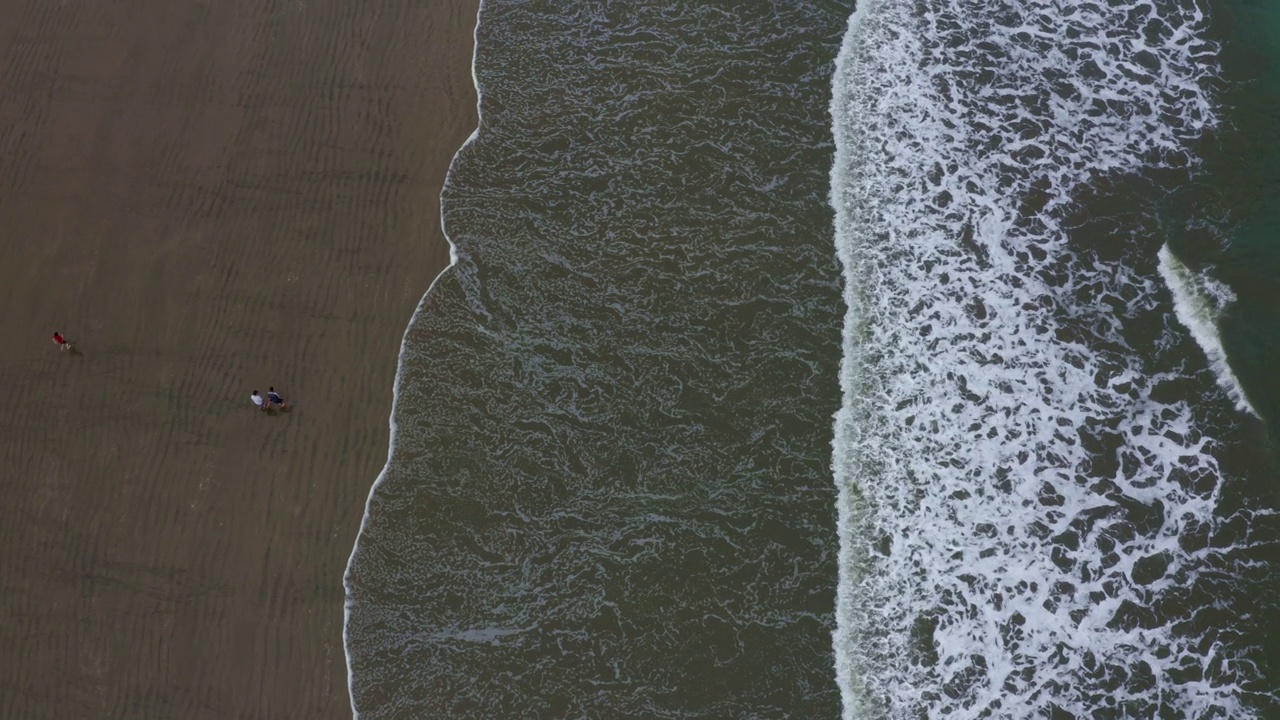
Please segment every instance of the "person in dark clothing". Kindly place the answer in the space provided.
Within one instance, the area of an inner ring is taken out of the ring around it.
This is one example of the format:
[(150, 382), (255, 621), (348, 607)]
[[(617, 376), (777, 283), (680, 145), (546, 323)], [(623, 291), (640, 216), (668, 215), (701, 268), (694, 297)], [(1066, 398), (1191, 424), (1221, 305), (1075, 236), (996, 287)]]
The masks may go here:
[(267, 399), (270, 404), (279, 406), (282, 410), (287, 406), (284, 400), (274, 389), (274, 387), (269, 387), (267, 395)]

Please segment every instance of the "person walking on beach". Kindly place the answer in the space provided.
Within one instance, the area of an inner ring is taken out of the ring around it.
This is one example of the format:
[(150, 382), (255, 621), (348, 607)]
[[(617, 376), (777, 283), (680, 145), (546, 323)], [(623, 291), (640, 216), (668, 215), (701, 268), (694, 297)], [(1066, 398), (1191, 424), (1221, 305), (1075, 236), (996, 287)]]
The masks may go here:
[(275, 391), (273, 386), (268, 388), (267, 399), (271, 405), (278, 405), (282, 411), (285, 407), (285, 400)]
[(267, 411), (268, 407), (262, 396), (261, 396), (256, 389), (252, 391), (251, 399), (255, 406), (262, 411)]
[(72, 346), (59, 331), (54, 331), (52, 337), (53, 342), (58, 345), (61, 351), (67, 351), (72, 349)]

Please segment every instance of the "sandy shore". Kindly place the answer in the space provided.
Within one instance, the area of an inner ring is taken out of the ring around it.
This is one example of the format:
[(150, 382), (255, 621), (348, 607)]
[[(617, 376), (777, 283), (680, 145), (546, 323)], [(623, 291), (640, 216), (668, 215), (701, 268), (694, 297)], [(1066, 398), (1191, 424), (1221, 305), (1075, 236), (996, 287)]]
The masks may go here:
[[(349, 718), (342, 640), (343, 571), (370, 486), (386, 458), (392, 383), (400, 339), (417, 301), (448, 258), (438, 221), (438, 195), (448, 161), (476, 124), (469, 61), (477, 0), (354, 2), (347, 0), (145, 0), (129, 3), (14, 1), (1, 6), (0, 137), (0, 479), (0, 716), (9, 720), (125, 718)], [(292, 402), (291, 412), (266, 415), (251, 408), (249, 391), (270, 385)], [(60, 353), (49, 338), (55, 329), (65, 333), (79, 352)]]

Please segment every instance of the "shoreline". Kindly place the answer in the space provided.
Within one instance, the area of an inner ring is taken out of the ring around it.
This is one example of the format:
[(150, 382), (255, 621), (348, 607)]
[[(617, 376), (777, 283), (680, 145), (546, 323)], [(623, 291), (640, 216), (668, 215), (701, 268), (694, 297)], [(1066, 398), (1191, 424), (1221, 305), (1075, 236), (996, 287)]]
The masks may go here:
[[(362, 516), (342, 573), (342, 582), (345, 598), (349, 599), (350, 589), (348, 581), (352, 565), (359, 549), (359, 541), (369, 517), (369, 510), (375, 494), (387, 475), (395, 454), (395, 439), (397, 428), (395, 416), (400, 391), (403, 360), (410, 333), (427, 306), (430, 296), (437, 285), (457, 262), (456, 247), (444, 229), (443, 204), (441, 199), (439, 215), (440, 234), (448, 248), (448, 261), (436, 274), (416, 306), (404, 330), (397, 355), (396, 371), (392, 383), (392, 401), (388, 416), (388, 448), (386, 458), (374, 481), (370, 486), (362, 507)], [(347, 684), (352, 718), (360, 718), (354, 693), (354, 678), (348, 646), (348, 627), (350, 619), (350, 607), (344, 598), (343, 610), (342, 639), (347, 678)], [(476, 127), (458, 147), (451, 158), (442, 183), (441, 193), (447, 184), (454, 162), (459, 154), (479, 136), (479, 104), (477, 96), (476, 109)], [(474, 63), (470, 70), (473, 81), (473, 88), (478, 96), (478, 84), (474, 77)], [(480, 4), (484, 0), (476, 0), (477, 10), (475, 23), (478, 28)], [(473, 31), (473, 54), (474, 58), (474, 35)]]
[[(29, 0), (0, 12), (0, 31), (11, 39), (8, 69), (0, 78), (10, 98), (0, 130), (0, 217), (9, 235), (0, 255), (1, 337), (8, 348), (0, 392), (0, 467), (12, 481), (0, 504), (0, 688), (0, 716), (29, 718), (347, 717), (350, 705), (342, 640), (343, 574), (371, 484), (385, 462), (398, 343), (427, 287), (449, 263), (439, 217), (439, 196), (448, 163), (477, 123), (471, 67), (476, 0), (418, 8), (407, 0), (374, 10), (331, 1), (285, 4), (256, 0), (211, 6), (191, 0), (135, 8), (51, 7)], [(291, 411), (264, 416), (250, 405), (248, 391), (270, 385), (287, 397)], [(61, 353), (49, 338), (54, 329), (66, 334), (80, 353)]]

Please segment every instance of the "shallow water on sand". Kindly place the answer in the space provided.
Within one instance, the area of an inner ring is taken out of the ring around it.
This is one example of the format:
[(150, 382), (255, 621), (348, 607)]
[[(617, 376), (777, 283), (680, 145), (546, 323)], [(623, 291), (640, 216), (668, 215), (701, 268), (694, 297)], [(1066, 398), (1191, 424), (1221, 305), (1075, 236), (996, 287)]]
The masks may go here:
[(362, 717), (833, 717), (840, 697), (831, 677), (835, 570), (834, 493), (829, 474), (829, 422), (837, 404), (839, 292), (826, 190), (832, 148), (827, 113), (831, 64), (849, 7), (840, 3), (716, 8), (678, 2), (587, 8), (556, 3), (491, 2), (481, 11), (476, 62), (483, 120), (478, 136), (458, 155), (445, 196), (446, 227), (457, 248), (457, 263), (433, 288), (406, 339), (397, 401), (395, 455), (376, 492), (348, 576), (353, 696)]
[(868, 2), (859, 7), (688, 9), (680, 5), (571, 11), (543, 3), (489, 2), (481, 12), (475, 73), (482, 93), (482, 128), (454, 163), (444, 206), (458, 261), (425, 299), (403, 347), (393, 458), (373, 495), (347, 580), (353, 699), (362, 716), (775, 717), (1268, 717), (1280, 648), (1272, 642), (1277, 493), (1270, 426), (1280, 406), (1270, 382), (1280, 322), (1274, 206), (1277, 10), (1256, 1)]

